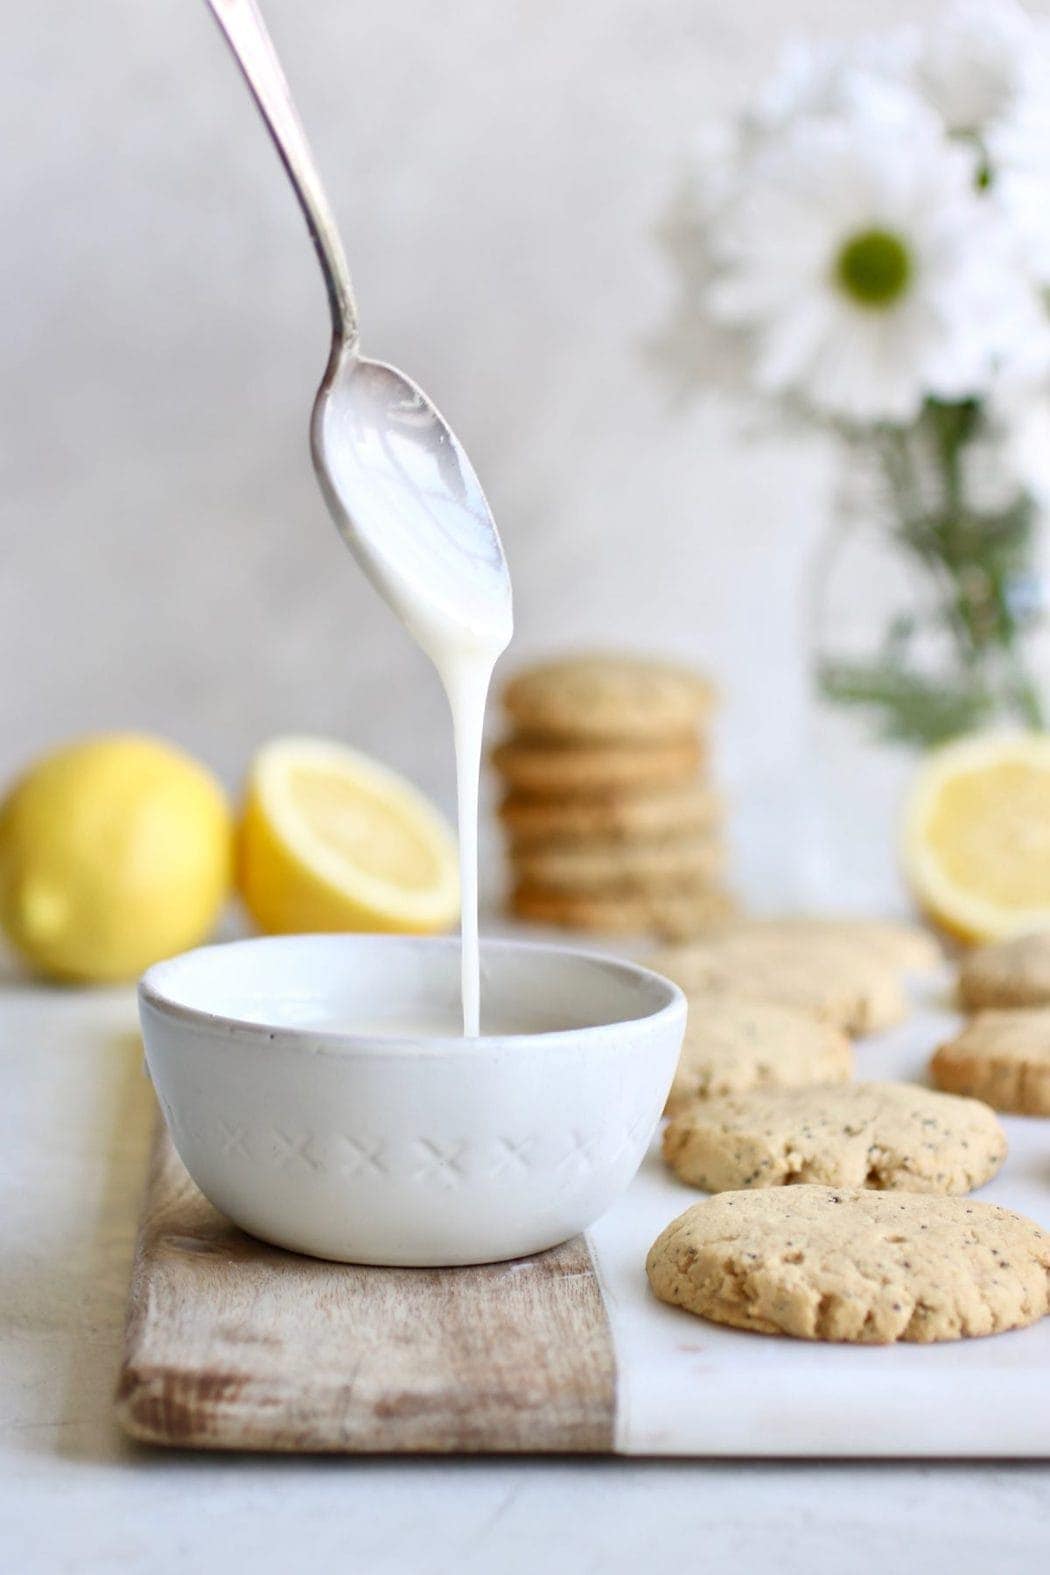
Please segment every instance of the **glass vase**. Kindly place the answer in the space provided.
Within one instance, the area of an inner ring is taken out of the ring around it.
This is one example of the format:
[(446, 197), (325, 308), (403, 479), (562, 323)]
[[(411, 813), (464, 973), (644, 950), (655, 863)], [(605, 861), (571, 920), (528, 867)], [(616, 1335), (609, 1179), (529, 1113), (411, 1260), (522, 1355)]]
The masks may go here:
[(858, 911), (901, 911), (907, 902), (897, 854), (902, 800), (922, 752), (960, 735), (988, 729), (1044, 728), (1050, 660), (1045, 538), (1032, 497), (1009, 481), (1004, 455), (977, 406), (932, 406), (912, 430), (880, 432), (846, 444), (833, 520), (811, 574), (809, 621), (812, 706), (808, 803), (812, 806), (803, 881), (809, 903)]

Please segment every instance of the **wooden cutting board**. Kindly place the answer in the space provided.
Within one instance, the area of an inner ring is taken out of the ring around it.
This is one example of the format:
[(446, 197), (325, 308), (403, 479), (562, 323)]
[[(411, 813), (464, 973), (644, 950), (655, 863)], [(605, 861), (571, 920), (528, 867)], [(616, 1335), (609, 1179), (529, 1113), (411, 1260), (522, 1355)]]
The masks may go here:
[(615, 1365), (612, 1340), (589, 1250), (582, 1236), (548, 1253), (506, 1264), (444, 1270), (364, 1268), (326, 1263), (265, 1246), (237, 1230), (210, 1205), (190, 1181), (159, 1119), (134, 1263), (117, 1407), (123, 1427), (137, 1440), (164, 1445), (239, 1450), (357, 1452), (610, 1452), (614, 1447)]

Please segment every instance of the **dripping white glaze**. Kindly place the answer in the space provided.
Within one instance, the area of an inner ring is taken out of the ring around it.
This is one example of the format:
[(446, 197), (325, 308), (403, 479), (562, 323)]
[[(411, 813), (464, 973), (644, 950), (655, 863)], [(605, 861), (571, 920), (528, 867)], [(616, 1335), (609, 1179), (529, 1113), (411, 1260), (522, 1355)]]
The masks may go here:
[(360, 361), (347, 376), (336, 380), (321, 415), (321, 432), (314, 435), (326, 458), (319, 474), (327, 500), (348, 543), (376, 587), (436, 667), (450, 706), (456, 763), (461, 902), (463, 1032), (472, 1037), (480, 1032), (480, 981), (478, 935), (478, 801), (484, 712), (494, 666), (513, 634), (511, 582), (503, 552), (487, 503), (466, 455), (421, 391), (382, 363)]

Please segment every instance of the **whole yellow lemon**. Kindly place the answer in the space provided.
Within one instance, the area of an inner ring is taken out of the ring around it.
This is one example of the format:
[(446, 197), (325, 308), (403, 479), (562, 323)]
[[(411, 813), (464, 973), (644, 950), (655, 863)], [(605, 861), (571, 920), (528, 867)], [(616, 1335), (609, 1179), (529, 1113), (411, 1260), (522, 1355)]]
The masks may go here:
[(229, 892), (232, 876), (232, 819), (224, 791), (210, 773), (180, 750), (149, 736), (126, 734), (88, 737), (41, 759), (15, 783), (0, 806), (0, 925), (16, 949), (38, 971), (57, 978), (97, 982), (130, 980), (156, 961), (205, 940), (211, 931)]

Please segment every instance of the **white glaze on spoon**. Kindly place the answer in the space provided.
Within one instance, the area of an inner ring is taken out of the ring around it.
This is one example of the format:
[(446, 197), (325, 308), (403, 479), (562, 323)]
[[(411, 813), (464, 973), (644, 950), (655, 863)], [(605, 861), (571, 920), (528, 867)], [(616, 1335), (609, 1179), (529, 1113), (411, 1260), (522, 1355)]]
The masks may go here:
[(485, 497), (464, 451), (425, 395), (398, 372), (354, 356), (330, 369), (315, 407), (312, 434), (317, 471), (330, 510), (357, 559), (410, 634), (433, 661), (445, 689), (451, 713), (456, 762), (461, 901), (463, 1027), (469, 1037), (480, 1032), (480, 977), (478, 957), (478, 802), (484, 711), (494, 666), (513, 632), (511, 584), (505, 558)]

